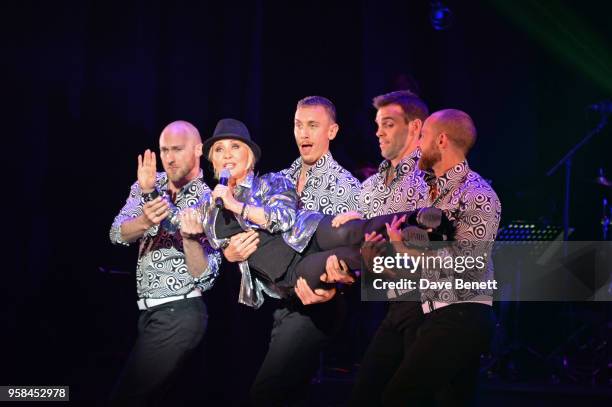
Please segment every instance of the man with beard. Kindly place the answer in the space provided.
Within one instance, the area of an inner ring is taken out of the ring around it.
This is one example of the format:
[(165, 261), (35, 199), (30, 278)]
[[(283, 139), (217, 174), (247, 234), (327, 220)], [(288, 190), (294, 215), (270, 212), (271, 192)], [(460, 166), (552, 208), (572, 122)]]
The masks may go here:
[[(138, 306), (141, 311), (138, 322), (138, 336), (126, 366), (111, 398), (113, 405), (147, 405), (162, 398), (176, 374), (203, 338), (207, 323), (206, 308), (200, 292), (211, 288), (218, 274), (220, 259), (219, 253), (213, 250), (204, 237), (202, 223), (199, 213), (189, 207), (195, 205), (208, 187), (202, 180), (200, 165), (202, 146), (200, 135), (193, 125), (184, 121), (175, 121), (164, 128), (159, 139), (161, 158), (165, 172), (156, 173), (156, 154), (148, 150), (138, 158), (137, 182), (133, 184), (126, 203), (114, 220), (110, 232), (110, 239), (115, 244), (127, 245), (140, 240), (140, 246), (136, 272)], [(170, 216), (180, 219), (179, 228), (167, 220)], [(167, 200), (171, 200), (180, 213), (172, 213)]]
[[(386, 386), (383, 395), (384, 406), (427, 405), (434, 401), (439, 405), (468, 405), (472, 402), (479, 368), (480, 355), (487, 350), (490, 341), (492, 326), (490, 317), (492, 301), (491, 290), (453, 288), (449, 290), (421, 289), (421, 298), (424, 317), (414, 338), (395, 373)], [(496, 193), (480, 175), (470, 169), (466, 157), (476, 140), (476, 129), (470, 116), (460, 110), (448, 109), (433, 113), (424, 123), (420, 145), (422, 153), (418, 167), (425, 172), (429, 190), (426, 205), (441, 208), (455, 228), (455, 244), (449, 248), (437, 251), (437, 256), (477, 256), (490, 254), (490, 247), (496, 236), (501, 214), (501, 205)], [(421, 277), (431, 282), (450, 281), (455, 288), (455, 277), (476, 282), (492, 278), (493, 266), (489, 260), (482, 270), (474, 268), (456, 275), (453, 269), (422, 269)], [(399, 240), (399, 230), (390, 231), (390, 240)], [(407, 253), (419, 254), (421, 250), (407, 249)]]

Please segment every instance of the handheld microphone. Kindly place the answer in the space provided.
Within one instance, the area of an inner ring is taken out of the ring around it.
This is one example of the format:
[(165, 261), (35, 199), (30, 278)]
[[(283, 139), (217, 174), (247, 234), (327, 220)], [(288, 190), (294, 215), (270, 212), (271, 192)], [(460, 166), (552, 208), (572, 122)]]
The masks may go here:
[[(220, 172), (219, 183), (220, 184), (226, 186), (228, 185), (229, 179), (231, 175), (230, 171), (226, 168), (225, 168)], [(220, 198), (216, 198), (215, 203), (216, 207), (220, 209), (223, 208), (223, 200)]]

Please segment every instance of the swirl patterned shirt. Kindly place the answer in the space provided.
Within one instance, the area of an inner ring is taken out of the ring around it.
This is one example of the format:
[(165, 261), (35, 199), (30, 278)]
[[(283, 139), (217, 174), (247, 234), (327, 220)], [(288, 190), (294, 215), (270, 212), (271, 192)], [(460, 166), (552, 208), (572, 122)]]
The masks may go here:
[[(475, 282), (493, 279), (493, 263), (490, 258), (491, 247), (496, 237), (501, 215), (501, 204), (494, 190), (480, 175), (470, 169), (466, 159), (450, 169), (443, 175), (437, 178), (431, 173), (424, 174), (427, 184), (438, 189), (438, 196), (434, 199), (428, 195), (427, 206), (434, 206), (442, 210), (455, 227), (455, 241), (450, 248), (438, 250), (438, 256), (487, 256), (488, 260), (484, 269), (471, 268), (460, 275), (462, 280)], [(420, 290), (425, 313), (456, 302), (477, 302), (491, 305), (492, 295), (490, 290), (453, 289), (449, 290)], [(422, 277), (432, 281), (441, 282), (450, 281), (455, 288), (455, 278), (457, 272), (438, 269), (431, 269), (422, 271)]]
[[(416, 150), (401, 160), (396, 167), (394, 176), (390, 183), (386, 185), (387, 172), (393, 170), (389, 160), (385, 160), (379, 165), (378, 172), (367, 179), (362, 184), (362, 188), (359, 197), (359, 212), (367, 219), (377, 216), (409, 211), (425, 206), (428, 188), (422, 176), (423, 174), (417, 167), (417, 163), (420, 156), (420, 148)], [(413, 296), (418, 296), (418, 291), (407, 289), (403, 290), (397, 289), (389, 289), (386, 294), (388, 299), (393, 299), (411, 292)]]
[[(169, 296), (184, 295), (197, 288), (203, 291), (211, 288), (218, 274), (221, 258), (219, 252), (212, 249), (205, 237), (201, 237), (201, 243), (208, 261), (208, 267), (199, 278), (193, 278), (188, 271), (185, 256), (183, 250), (182, 237), (176, 228), (164, 227), (165, 222), (147, 230), (140, 240), (139, 254), (136, 271), (137, 294), (139, 298), (164, 298)], [(126, 221), (141, 216), (144, 203), (139, 185), (136, 181), (132, 186), (126, 203), (114, 220), (110, 230), (110, 240), (115, 244), (130, 245), (121, 238), (121, 224)], [(174, 203), (178, 209), (184, 209), (195, 205), (203, 194), (210, 191), (209, 187), (202, 181), (202, 169), (199, 176), (187, 184), (178, 192)], [(161, 195), (166, 195), (168, 180), (165, 171), (157, 174), (155, 186)]]
[[(360, 189), (360, 183), (352, 174), (335, 161), (330, 152), (326, 152), (307, 172), (305, 184), (300, 196), (300, 209), (318, 212), (328, 215), (335, 215), (349, 211), (358, 209), (358, 197)], [(297, 186), (302, 166), (301, 156), (293, 162), (290, 167), (281, 171), (282, 174), (290, 179), (293, 185)]]
[(390, 161), (386, 160), (381, 163), (377, 173), (373, 175), (363, 182), (361, 192), (359, 196), (359, 212), (366, 218), (371, 218), (377, 216), (413, 210), (424, 206), (428, 188), (422, 177), (421, 171), (417, 169), (417, 162), (420, 156), (420, 150), (416, 149), (415, 151), (400, 161), (396, 167), (394, 176), (388, 186), (385, 182), (388, 171), (392, 170)]

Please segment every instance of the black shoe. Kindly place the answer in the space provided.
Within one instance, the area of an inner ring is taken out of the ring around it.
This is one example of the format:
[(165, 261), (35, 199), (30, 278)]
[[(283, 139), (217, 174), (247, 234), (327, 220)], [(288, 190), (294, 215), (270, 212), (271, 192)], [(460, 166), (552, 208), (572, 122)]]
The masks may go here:
[(428, 207), (419, 209), (416, 215), (416, 220), (419, 226), (420, 226), (424, 229), (436, 229), (441, 225), (443, 216), (443, 212), (439, 208), (431, 207)]
[(409, 246), (424, 247), (422, 248), (428, 247), (430, 242), (429, 235), (427, 231), (416, 226), (408, 226), (401, 231), (403, 242)]
[(402, 239), (405, 244), (417, 247), (424, 248), (429, 248), (431, 242), (445, 242), (451, 240), (449, 235), (440, 232), (436, 230), (429, 232), (426, 230), (416, 226), (408, 226), (402, 230)]

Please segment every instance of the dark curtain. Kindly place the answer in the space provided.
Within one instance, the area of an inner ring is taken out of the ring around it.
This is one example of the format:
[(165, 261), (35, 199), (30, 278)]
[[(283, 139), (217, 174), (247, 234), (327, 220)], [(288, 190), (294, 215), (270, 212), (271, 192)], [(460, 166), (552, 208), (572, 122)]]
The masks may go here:
[[(609, 49), (611, 32), (602, 3), (589, 1), (568, 5), (546, 2), (540, 9), (517, 4), (513, 16), (496, 1), (446, 2), (456, 15), (453, 27), (446, 31), (434, 31), (429, 21), (429, 1), (288, 2), (259, 0), (242, 2), (154, 1), (7, 2), (2, 5), (2, 26), (4, 119), (5, 217), (7, 249), (4, 276), (3, 383), (71, 384), (75, 399), (97, 399), (106, 395), (133, 340), (136, 315), (133, 272), (137, 250), (111, 246), (107, 237), (111, 221), (124, 202), (136, 172), (136, 156), (146, 148), (157, 148), (159, 132), (168, 122), (179, 119), (191, 121), (206, 138), (219, 118), (234, 117), (244, 121), (263, 150), (260, 173), (284, 168), (298, 156), (292, 133), (292, 118), (297, 100), (318, 93), (336, 102), (341, 130), (331, 149), (337, 160), (350, 170), (380, 163), (371, 99), (378, 94), (405, 87), (418, 91), (433, 110), (450, 107), (466, 110), (475, 120), (480, 138), (469, 160), (473, 168), (492, 182), (502, 200), (504, 219), (545, 219), (557, 224), (561, 222), (563, 174), (547, 177), (543, 174), (598, 121), (598, 116), (584, 107), (610, 96), (609, 86), (572, 62), (572, 47), (564, 53), (540, 40), (521, 23), (521, 18), (541, 19), (545, 29), (559, 29), (543, 10), (563, 9), (583, 23), (568, 30), (584, 28)], [(205, 347), (189, 383), (238, 403), (246, 401), (246, 392), (266, 349), (274, 302), (269, 300), (263, 310), (253, 311), (237, 304), (238, 272), (233, 266), (225, 266), (219, 283), (207, 296), (211, 321)], [(574, 163), (572, 217), (579, 233), (590, 239), (598, 235), (599, 201), (610, 192), (591, 183), (599, 168), (610, 170), (610, 127), (577, 154)], [(609, 55), (593, 55), (592, 65), (604, 73), (611, 70)]]

